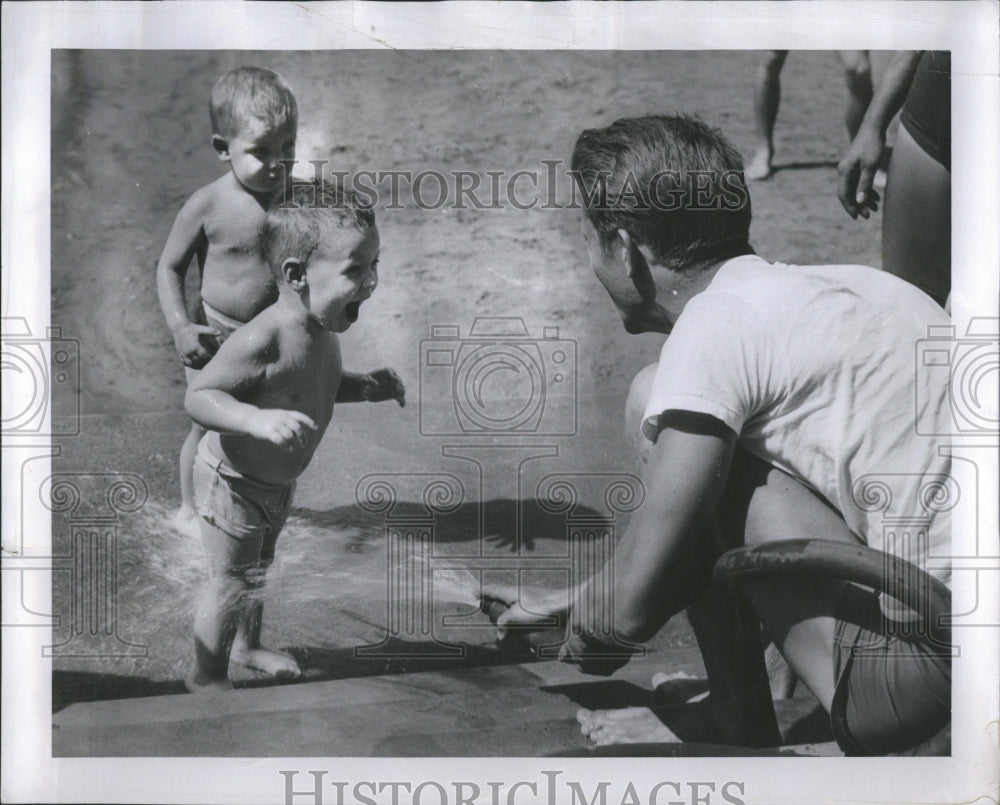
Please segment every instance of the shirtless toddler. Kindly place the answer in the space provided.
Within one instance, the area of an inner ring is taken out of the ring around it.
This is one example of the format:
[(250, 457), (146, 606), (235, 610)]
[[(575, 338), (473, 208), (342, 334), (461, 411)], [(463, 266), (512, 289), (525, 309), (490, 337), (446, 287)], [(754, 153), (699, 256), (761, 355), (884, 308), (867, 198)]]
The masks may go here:
[[(294, 159), (298, 116), (296, 100), (288, 84), (277, 73), (258, 67), (239, 67), (219, 78), (211, 93), (212, 147), (230, 169), (220, 178), (196, 191), (178, 213), (157, 266), (157, 283), (160, 303), (189, 382), (232, 332), (277, 299), (276, 284), (260, 250), (259, 239), (267, 207), (285, 187), (290, 161)], [(192, 470), (195, 452), (204, 432), (195, 422), (180, 452), (181, 507), (173, 521), (182, 531), (197, 530), (193, 494)], [(201, 302), (190, 316), (184, 293), (185, 274), (196, 255), (201, 275)]]
[(306, 468), (330, 421), (335, 402), (405, 400), (403, 384), (390, 368), (363, 375), (343, 371), (337, 333), (347, 330), (376, 286), (380, 240), (371, 209), (359, 206), (353, 197), (330, 185), (296, 184), (286, 202), (270, 208), (263, 223), (262, 251), (277, 284), (278, 300), (230, 336), (189, 386), (185, 402), (189, 415), (208, 432), (199, 445), (193, 474), (204, 544), (211, 563), (211, 578), (195, 618), (196, 665), (185, 682), (191, 691), (229, 689), (229, 659), (279, 678), (295, 678), (301, 673), (292, 656), (260, 646), (262, 602), (254, 595), (273, 556), (275, 543), (290, 506), (296, 479)]

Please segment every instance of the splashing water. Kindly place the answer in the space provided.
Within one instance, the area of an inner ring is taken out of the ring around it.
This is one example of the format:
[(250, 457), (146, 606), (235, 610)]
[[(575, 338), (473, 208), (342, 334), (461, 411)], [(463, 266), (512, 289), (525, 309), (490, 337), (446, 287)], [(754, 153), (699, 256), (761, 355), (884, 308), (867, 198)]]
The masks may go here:
[[(265, 603), (265, 639), (284, 645), (304, 645), (343, 648), (376, 640), (386, 626), (387, 601), (395, 595), (400, 606), (445, 611), (477, 606), (482, 572), (458, 560), (433, 555), (429, 544), (400, 544), (395, 551), (389, 550), (383, 523), (361, 521), (329, 525), (305, 516), (290, 516), (276, 545), (276, 557), (258, 594)], [(117, 616), (120, 635), (149, 647), (149, 656), (139, 660), (97, 660), (75, 661), (59, 661), (62, 668), (176, 680), (182, 677), (191, 659), (192, 621), (209, 576), (209, 565), (200, 537), (171, 527), (173, 508), (152, 500), (139, 511), (123, 518), (118, 530)], [(53, 590), (56, 611), (66, 610), (71, 592), (67, 584)]]

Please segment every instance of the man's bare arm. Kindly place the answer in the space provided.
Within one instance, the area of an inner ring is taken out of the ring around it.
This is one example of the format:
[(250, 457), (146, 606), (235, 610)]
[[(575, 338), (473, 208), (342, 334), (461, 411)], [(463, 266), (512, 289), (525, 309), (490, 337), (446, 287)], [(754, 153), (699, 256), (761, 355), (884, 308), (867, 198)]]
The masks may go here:
[[(691, 562), (704, 547), (698, 540), (704, 538), (711, 513), (725, 488), (737, 435), (714, 417), (688, 412), (667, 412), (662, 421), (665, 426), (651, 449), (644, 480), (646, 494), (643, 506), (635, 513), (615, 553), (614, 602), (615, 630), (619, 638), (638, 643), (652, 636), (671, 616), (691, 603), (692, 583)], [(525, 591), (508, 586), (491, 585), (483, 588), (483, 595), (511, 606), (497, 621), (500, 627), (540, 625), (554, 614), (566, 613), (566, 592)], [(568, 593), (570, 603), (589, 600), (586, 583)], [(585, 622), (587, 618), (576, 617), (574, 622)]]
[(651, 449), (644, 478), (646, 497), (643, 506), (635, 513), (615, 554), (614, 597), (615, 628), (618, 636), (638, 643), (653, 636), (668, 619), (689, 604), (692, 590), (692, 575), (692, 562), (701, 567), (701, 554), (709, 547), (702, 544), (714, 508), (718, 503), (727, 481), (737, 435), (717, 419), (701, 414), (673, 410), (663, 417), (664, 426)]

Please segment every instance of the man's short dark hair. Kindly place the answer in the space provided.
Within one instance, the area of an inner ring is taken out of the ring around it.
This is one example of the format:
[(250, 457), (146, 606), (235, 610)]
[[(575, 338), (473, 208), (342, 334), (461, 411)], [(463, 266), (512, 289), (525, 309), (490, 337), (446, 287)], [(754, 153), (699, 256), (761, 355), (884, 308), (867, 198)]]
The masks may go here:
[(659, 263), (679, 271), (708, 259), (723, 259), (752, 251), (749, 245), (751, 207), (740, 154), (719, 131), (688, 115), (620, 119), (604, 129), (585, 130), (577, 139), (572, 158), (573, 177), (583, 197), (587, 215), (607, 250), (619, 228), (628, 232), (637, 243), (649, 246)]
[(375, 215), (373, 209), (360, 203), (355, 195), (337, 182), (295, 182), (286, 194), (279, 195), (267, 212), (261, 235), (262, 252), (273, 274), (278, 280), (282, 280), (281, 267), (286, 259), (293, 257), (307, 265), (312, 253), (321, 242), (326, 230), (351, 226), (363, 232), (375, 227)]

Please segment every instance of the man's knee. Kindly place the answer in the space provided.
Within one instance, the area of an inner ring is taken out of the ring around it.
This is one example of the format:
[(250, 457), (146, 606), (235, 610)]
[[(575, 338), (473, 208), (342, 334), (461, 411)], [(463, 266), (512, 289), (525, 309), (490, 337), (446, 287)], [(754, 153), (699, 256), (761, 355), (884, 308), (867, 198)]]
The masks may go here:
[(747, 512), (744, 534), (744, 544), (751, 545), (794, 539), (815, 538), (848, 542), (857, 542), (841, 515), (814, 492), (786, 473), (758, 460), (749, 461), (744, 456), (743, 466), (752, 477), (748, 480), (752, 487)]

